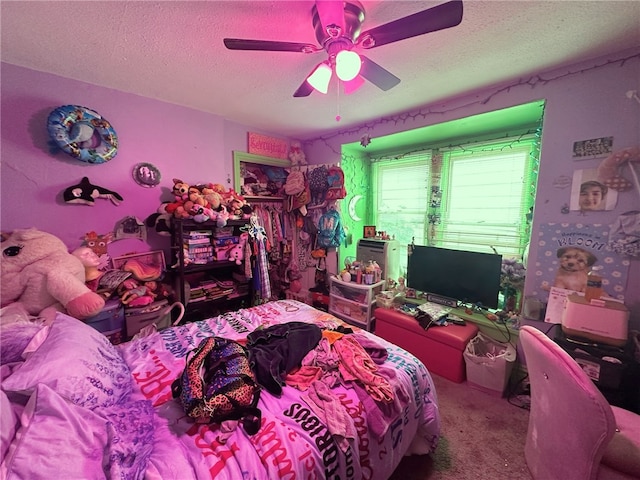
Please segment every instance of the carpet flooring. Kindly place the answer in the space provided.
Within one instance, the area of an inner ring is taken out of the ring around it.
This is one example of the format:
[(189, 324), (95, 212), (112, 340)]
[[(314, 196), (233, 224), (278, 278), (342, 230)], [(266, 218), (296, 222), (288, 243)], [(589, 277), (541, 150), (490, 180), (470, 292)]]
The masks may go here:
[(436, 451), (428, 455), (405, 457), (389, 480), (531, 480), (531, 476), (526, 465), (524, 457), (524, 445), (528, 425), (529, 411), (517, 405), (527, 402), (519, 399), (509, 399), (486, 393), (471, 387), (466, 382), (458, 384), (433, 374), (442, 422), (442, 434)]

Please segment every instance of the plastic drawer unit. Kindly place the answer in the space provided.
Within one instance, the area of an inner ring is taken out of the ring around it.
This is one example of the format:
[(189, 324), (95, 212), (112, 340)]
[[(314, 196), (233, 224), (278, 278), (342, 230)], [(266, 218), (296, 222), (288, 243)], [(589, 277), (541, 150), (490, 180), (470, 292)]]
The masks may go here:
[(351, 324), (370, 331), (372, 330), (373, 312), (376, 306), (376, 301), (375, 296), (382, 291), (385, 281), (381, 281), (373, 284), (359, 284), (355, 282), (346, 282), (333, 276), (330, 279), (329, 312), (330, 313)]

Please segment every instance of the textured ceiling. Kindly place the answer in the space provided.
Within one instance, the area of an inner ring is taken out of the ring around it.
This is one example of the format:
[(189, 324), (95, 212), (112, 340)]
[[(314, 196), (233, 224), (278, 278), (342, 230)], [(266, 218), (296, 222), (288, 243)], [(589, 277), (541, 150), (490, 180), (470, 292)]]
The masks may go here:
[[(2, 61), (213, 113), (227, 119), (275, 133), (303, 139), (408, 110), (500, 82), (517, 79), (539, 71), (601, 56), (640, 45), (640, 1), (465, 1), (461, 25), (369, 50), (367, 56), (403, 80), (387, 93), (367, 82), (357, 91), (347, 97), (333, 85), (326, 96), (315, 92), (306, 98), (292, 98), (292, 94), (317, 63), (325, 58), (325, 52), (308, 55), (295, 52), (227, 51), (221, 40), (226, 37), (317, 43), (311, 21), (312, 1), (161, 1), (1, 1)], [(442, 3), (430, 1), (362, 0), (366, 13), (363, 31)]]

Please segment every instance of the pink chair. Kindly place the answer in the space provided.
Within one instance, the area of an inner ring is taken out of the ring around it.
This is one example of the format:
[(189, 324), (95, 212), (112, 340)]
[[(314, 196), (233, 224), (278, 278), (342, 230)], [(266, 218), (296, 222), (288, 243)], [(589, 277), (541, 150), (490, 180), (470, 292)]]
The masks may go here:
[(532, 398), (528, 430), (525, 448), (525, 458), (533, 478), (537, 480), (553, 480), (640, 479), (640, 415), (611, 405), (572, 357), (541, 331), (531, 326), (523, 326), (519, 336), (523, 349), (529, 377)]

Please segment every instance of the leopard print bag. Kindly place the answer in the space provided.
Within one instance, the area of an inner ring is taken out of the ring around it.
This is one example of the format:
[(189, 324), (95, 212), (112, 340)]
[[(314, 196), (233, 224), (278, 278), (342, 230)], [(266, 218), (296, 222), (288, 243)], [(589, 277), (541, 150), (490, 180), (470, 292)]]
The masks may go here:
[(248, 434), (253, 435), (259, 430), (261, 422), (261, 413), (257, 406), (260, 393), (260, 387), (250, 366), (247, 349), (238, 342), (220, 337), (207, 337), (188, 356), (185, 368), (180, 376), (172, 383), (172, 393), (174, 398), (178, 398), (186, 413), (198, 423), (218, 423), (228, 420), (239, 420)]

